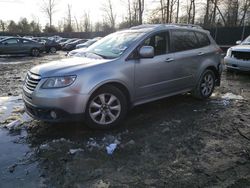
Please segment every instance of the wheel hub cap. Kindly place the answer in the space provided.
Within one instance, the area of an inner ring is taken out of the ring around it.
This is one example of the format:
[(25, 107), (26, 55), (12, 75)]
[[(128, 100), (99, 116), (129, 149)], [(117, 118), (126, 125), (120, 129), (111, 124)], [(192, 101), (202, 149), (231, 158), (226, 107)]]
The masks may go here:
[(89, 113), (92, 120), (97, 123), (102, 125), (106, 125), (112, 123), (119, 117), (121, 110), (121, 106), (120, 102), (118, 98), (112, 94), (106, 93), (96, 96), (90, 103), (89, 112)]

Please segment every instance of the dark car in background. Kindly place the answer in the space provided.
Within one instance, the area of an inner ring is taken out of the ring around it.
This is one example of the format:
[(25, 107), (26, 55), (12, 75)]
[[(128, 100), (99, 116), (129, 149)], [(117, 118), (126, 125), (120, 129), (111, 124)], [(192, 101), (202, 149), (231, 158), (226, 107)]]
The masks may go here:
[(45, 48), (44, 45), (38, 42), (28, 39), (17, 37), (10, 37), (12, 38), (7, 38), (0, 41), (0, 55), (15, 54), (29, 54), (35, 57), (38, 56), (39, 56), (40, 53), (44, 51)]
[(86, 42), (82, 44), (77, 45), (75, 50), (73, 50), (69, 52), (68, 52), (67, 56), (82, 56), (85, 52), (87, 48), (102, 38), (100, 37), (96, 37), (96, 38), (89, 40)]
[(0, 40), (1, 40), (12, 37), (14, 36), (0, 36)]
[(69, 39), (64, 42), (61, 42), (59, 43), (62, 49), (63, 49), (66, 44), (73, 42), (80, 39), (74, 38), (72, 38), (74, 39)]
[(70, 39), (68, 38), (61, 38), (55, 41), (60, 44), (61, 43), (65, 42)]
[(69, 43), (64, 46), (64, 50), (69, 51), (74, 50), (75, 49), (77, 45), (84, 43), (88, 41), (88, 39), (80, 39)]
[(61, 49), (61, 47), (59, 43), (53, 40), (48, 39), (48, 38), (43, 37), (40, 37), (32, 39), (34, 40), (45, 45), (45, 51), (48, 53), (56, 53), (56, 51)]
[(76, 49), (82, 48), (86, 48), (93, 44), (102, 38), (103, 37), (98, 37), (94, 38), (85, 42), (85, 43), (80, 44), (76, 45)]

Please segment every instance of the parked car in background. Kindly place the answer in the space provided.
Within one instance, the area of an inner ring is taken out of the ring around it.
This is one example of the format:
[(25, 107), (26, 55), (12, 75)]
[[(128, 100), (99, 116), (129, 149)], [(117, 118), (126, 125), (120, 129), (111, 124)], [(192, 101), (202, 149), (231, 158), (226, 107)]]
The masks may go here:
[(36, 66), (28, 72), (25, 83), (23, 87), (23, 97), (27, 112), (34, 118), (46, 121), (61, 121), (67, 119), (84, 118), (87, 125), (93, 128), (109, 128), (118, 125), (126, 115), (128, 109), (134, 106), (166, 97), (183, 93), (190, 92), (196, 97), (200, 99), (207, 99), (214, 92), (214, 87), (220, 85), (220, 76), (222, 71), (221, 58), (221, 50), (207, 31), (198, 27), (173, 25), (143, 25), (111, 34), (105, 37), (89, 47), (83, 57), (75, 57)]
[[(82, 44), (78, 45), (77, 44), (78, 48), (69, 52), (68, 52), (67, 56), (84, 56), (84, 54), (87, 48), (92, 45), (96, 42), (102, 38), (101, 37), (95, 38), (88, 41)], [(79, 47), (80, 45), (80, 49)]]
[(76, 49), (82, 48), (86, 48), (93, 44), (99, 40), (101, 39), (101, 37), (98, 37), (91, 39), (87, 41), (84, 43), (76, 45)]
[(36, 57), (37, 55), (38, 57), (40, 53), (44, 51), (45, 48), (44, 45), (38, 42), (28, 39), (17, 37), (10, 37), (12, 38), (7, 38), (0, 41), (0, 55), (13, 54), (29, 54)]
[(62, 38), (62, 37), (55, 35), (56, 36), (52, 36), (47, 39), (49, 39), (55, 41), (56, 41)]
[(66, 38), (61, 38), (55, 41), (59, 43), (65, 42), (70, 39)]
[(237, 41), (236, 44), (239, 44), (228, 49), (226, 56), (224, 58), (224, 62), (228, 70), (237, 70), (246, 71), (250, 71), (250, 36), (249, 36), (243, 41)]
[(59, 43), (62, 49), (63, 49), (65, 45), (74, 41), (78, 40), (80, 40), (75, 38), (73, 39), (69, 39), (64, 42)]
[(60, 44), (57, 42), (53, 40), (47, 39), (49, 38), (41, 37), (37, 37), (39, 38), (34, 38), (32, 39), (41, 43), (44, 44), (45, 48), (45, 51), (48, 53), (56, 53), (58, 49), (59, 51), (61, 48)]
[(80, 40), (76, 40), (67, 44), (64, 46), (64, 50), (69, 51), (70, 51), (76, 48), (76, 44), (77, 45), (84, 43), (88, 41), (87, 39), (78, 39)]
[(0, 40), (1, 40), (12, 37), (14, 36), (0, 36)]

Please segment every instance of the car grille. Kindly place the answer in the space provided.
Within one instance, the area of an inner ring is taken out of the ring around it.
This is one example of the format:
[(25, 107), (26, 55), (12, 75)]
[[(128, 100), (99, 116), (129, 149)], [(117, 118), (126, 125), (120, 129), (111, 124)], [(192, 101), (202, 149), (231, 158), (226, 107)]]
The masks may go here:
[(236, 58), (237, 59), (246, 60), (250, 60), (250, 52), (244, 52), (236, 51), (232, 51), (232, 57)]
[(41, 79), (41, 77), (39, 75), (31, 73), (32, 72), (28, 72), (25, 82), (24, 86), (29, 90), (33, 92)]

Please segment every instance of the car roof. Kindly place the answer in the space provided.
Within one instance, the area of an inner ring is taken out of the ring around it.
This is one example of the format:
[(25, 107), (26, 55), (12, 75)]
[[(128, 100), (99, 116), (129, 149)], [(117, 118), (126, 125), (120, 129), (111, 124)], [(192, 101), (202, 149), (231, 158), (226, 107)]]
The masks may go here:
[[(137, 32), (143, 32), (147, 33), (148, 32), (161, 30), (168, 29), (187, 29), (196, 30), (204, 32), (208, 32), (201, 27), (201, 26), (190, 24), (145, 24), (143, 25), (135, 26), (128, 29), (126, 29), (126, 31)], [(123, 31), (125, 31), (124, 29)]]

